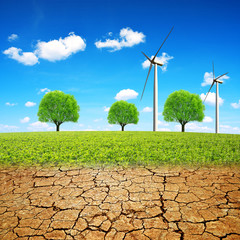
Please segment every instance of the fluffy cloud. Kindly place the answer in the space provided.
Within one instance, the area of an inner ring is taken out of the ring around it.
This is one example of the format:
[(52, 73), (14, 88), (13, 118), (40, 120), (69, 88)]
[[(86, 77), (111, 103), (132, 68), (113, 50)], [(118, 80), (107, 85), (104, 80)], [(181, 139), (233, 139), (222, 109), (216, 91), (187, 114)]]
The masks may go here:
[(95, 119), (94, 122), (98, 122), (103, 120), (103, 118), (98, 118), (100, 119)]
[(51, 91), (50, 89), (46, 88), (42, 89), (41, 88), (39, 92), (38, 93), (38, 94), (45, 93), (45, 94)]
[(154, 110), (150, 107), (146, 107), (141, 111), (144, 112), (152, 112)]
[[(205, 99), (205, 103), (211, 105), (215, 105), (216, 101), (216, 94), (213, 92), (209, 92), (209, 93), (206, 100)], [(219, 104), (220, 106), (223, 105), (224, 99), (222, 99), (219, 95)], [(202, 100), (203, 102), (206, 96), (203, 92), (200, 96), (200, 97)]]
[(44, 123), (42, 122), (39, 121), (29, 124), (29, 127), (27, 129), (31, 131), (39, 131), (48, 130), (52, 130), (55, 128), (51, 127), (48, 127), (50, 126), (46, 123)]
[(168, 128), (158, 128), (158, 131), (172, 131)]
[(14, 41), (18, 39), (18, 35), (16, 34), (10, 34), (12, 35), (8, 36), (8, 41), (10, 42)]
[[(214, 132), (214, 130), (213, 129), (206, 126), (203, 126), (200, 124), (192, 122), (188, 123), (185, 126), (185, 131), (190, 132)], [(180, 131), (181, 131), (181, 125), (175, 125), (175, 130)]]
[(240, 128), (238, 127), (233, 127), (229, 125), (220, 125), (220, 132), (225, 133), (239, 134), (240, 132)]
[(30, 52), (22, 52), (22, 49), (13, 47), (10, 47), (10, 48), (4, 51), (3, 53), (8, 56), (8, 57), (17, 61), (25, 65), (31, 66), (36, 64), (37, 62), (38, 64), (38, 58), (34, 53)]
[(13, 131), (19, 128), (20, 127), (7, 125), (1, 124), (0, 125), (0, 131), (5, 131), (3, 132), (8, 131)]
[(214, 121), (213, 120), (211, 117), (207, 116), (205, 116), (203, 120), (203, 122), (209, 123)]
[[(213, 74), (212, 72), (208, 73), (210, 72), (205, 72), (203, 82), (202, 81), (201, 86), (204, 86), (211, 85), (213, 81)], [(229, 79), (229, 77), (225, 75), (222, 77), (218, 79), (222, 81), (228, 79)]]
[(81, 37), (76, 35), (72, 32), (68, 36), (62, 39), (61, 37), (57, 40), (52, 40), (47, 42), (43, 41), (38, 41), (38, 42), (36, 46), (36, 50), (33, 52), (22, 52), (22, 49), (13, 47), (11, 47), (3, 52), (6, 55), (10, 58), (11, 58), (25, 65), (29, 65), (30, 66), (34, 65), (40, 61), (37, 61), (41, 58), (52, 62), (59, 60), (62, 60), (67, 58), (71, 55), (78, 52), (79, 51), (84, 51), (86, 47), (86, 43), (85, 42)]
[(25, 103), (25, 106), (28, 107), (32, 107), (36, 105), (36, 103), (28, 101), (28, 102)]
[[(161, 56), (159, 57), (154, 58), (157, 59), (155, 60), (163, 64), (162, 68), (161, 66), (162, 71), (166, 71), (167, 70), (167, 66), (169, 62), (169, 60), (173, 59), (174, 57), (167, 54), (168, 53), (163, 52)], [(149, 59), (148, 61), (147, 59), (142, 63), (142, 67), (145, 69), (149, 67), (150, 65)], [(151, 56), (151, 60), (153, 57), (155, 56)]]
[(133, 99), (137, 98), (138, 94), (136, 91), (129, 89), (124, 89), (122, 90), (118, 93), (117, 94), (115, 97), (116, 100), (126, 100)]
[(236, 109), (240, 108), (240, 99), (238, 103), (231, 103), (231, 106)]
[(30, 118), (28, 117), (24, 117), (26, 118), (20, 119), (21, 124), (22, 123), (26, 123), (30, 121)]
[(159, 119), (158, 121), (158, 125), (163, 126), (169, 126), (169, 124), (161, 121)]
[(99, 48), (108, 48), (112, 49), (109, 51), (116, 51), (121, 49), (124, 47), (131, 47), (140, 43), (145, 42), (145, 35), (141, 32), (134, 31), (130, 28), (124, 28), (120, 30), (120, 38), (114, 39), (107, 39), (104, 41), (99, 41), (95, 42), (96, 47)]
[(67, 58), (71, 55), (79, 51), (83, 51), (85, 50), (86, 44), (83, 39), (79, 36), (75, 35), (73, 32), (68, 34), (70, 35), (64, 38), (65, 39), (59, 38), (59, 40), (52, 40), (48, 42), (40, 41), (37, 44), (35, 54), (40, 58), (53, 62), (58, 60), (62, 60)]
[(13, 106), (17, 105), (17, 103), (13, 103), (7, 102), (4, 104), (7, 106)]
[(110, 110), (110, 107), (108, 107), (104, 106), (104, 111), (107, 112)]

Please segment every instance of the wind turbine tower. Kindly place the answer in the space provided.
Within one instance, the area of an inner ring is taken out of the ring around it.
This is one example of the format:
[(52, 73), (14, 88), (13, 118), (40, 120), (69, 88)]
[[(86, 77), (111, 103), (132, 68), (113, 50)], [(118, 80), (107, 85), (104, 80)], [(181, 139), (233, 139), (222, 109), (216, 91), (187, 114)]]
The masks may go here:
[(157, 55), (165, 42), (169, 36), (172, 31), (174, 27), (172, 27), (172, 28), (165, 39), (155, 55), (151, 60), (146, 54), (142, 52), (147, 59), (149, 60), (150, 64), (150, 65), (147, 77), (145, 83), (143, 91), (141, 96), (141, 100), (142, 100), (145, 89), (149, 75), (151, 71), (152, 67), (153, 64), (154, 66), (154, 78), (153, 95), (153, 131), (157, 131), (158, 129), (158, 87), (157, 70), (157, 66), (163, 66), (163, 63), (158, 62), (156, 59)]
[(222, 84), (224, 82), (220, 80), (220, 78), (227, 74), (228, 74), (228, 72), (221, 75), (216, 78), (215, 79), (214, 67), (214, 63), (212, 63), (213, 67), (213, 81), (211, 86), (203, 102), (204, 103), (210, 91), (214, 84), (215, 82), (216, 84), (216, 111), (215, 122), (216, 120), (215, 125), (215, 132), (218, 133), (219, 133), (219, 94), (218, 83)]

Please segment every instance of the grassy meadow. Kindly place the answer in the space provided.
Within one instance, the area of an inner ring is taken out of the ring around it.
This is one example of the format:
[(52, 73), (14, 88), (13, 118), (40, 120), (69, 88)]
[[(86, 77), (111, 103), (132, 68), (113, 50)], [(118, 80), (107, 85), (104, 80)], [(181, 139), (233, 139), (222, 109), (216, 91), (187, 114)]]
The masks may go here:
[(215, 165), (226, 166), (240, 165), (240, 135), (226, 134), (196, 133), (166, 132), (97, 132), (56, 132), (0, 133), (0, 166), (61, 166), (65, 165), (78, 166), (124, 166), (155, 165), (160, 166), (164, 165), (197, 166), (210, 166)]

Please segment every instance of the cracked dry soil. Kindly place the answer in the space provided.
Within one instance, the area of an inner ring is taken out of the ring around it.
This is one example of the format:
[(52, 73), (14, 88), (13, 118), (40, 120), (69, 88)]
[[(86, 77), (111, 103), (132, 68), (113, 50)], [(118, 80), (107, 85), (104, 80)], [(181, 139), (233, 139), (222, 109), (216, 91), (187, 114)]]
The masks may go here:
[(15, 239), (92, 239), (97, 240), (106, 239), (135, 239), (139, 240), (146, 239), (189, 239), (193, 240), (210, 239), (240, 239), (240, 168), (182, 169), (143, 168), (106, 168), (96, 169), (90, 168), (70, 169), (59, 168), (51, 169), (26, 169), (0, 168), (0, 239), (8, 240)]

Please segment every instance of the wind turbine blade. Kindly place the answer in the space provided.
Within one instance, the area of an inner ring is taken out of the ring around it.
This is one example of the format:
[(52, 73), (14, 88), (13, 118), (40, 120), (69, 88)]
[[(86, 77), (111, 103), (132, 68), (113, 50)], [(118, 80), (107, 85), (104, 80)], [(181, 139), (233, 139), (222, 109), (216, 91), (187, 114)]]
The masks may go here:
[(229, 74), (227, 73), (229, 72), (225, 73), (219, 76), (215, 79), (213, 80), (215, 81), (220, 78), (227, 74)]
[(143, 52), (142, 52), (145, 57), (151, 62), (151, 59)]
[(151, 62), (149, 69), (147, 77), (145, 83), (143, 91), (141, 97), (140, 101), (141, 101), (144, 93), (147, 82), (152, 66), (152, 64)]
[(214, 62), (212, 62), (213, 70), (213, 81), (215, 77), (214, 68)]
[(172, 31), (174, 27), (174, 25), (172, 28), (165, 39), (160, 47), (152, 60), (153, 62), (156, 57), (158, 53), (167, 39)]
[(209, 93), (215, 82), (213, 80), (213, 82), (207, 94), (206, 95), (206, 96), (203, 102), (204, 103)]

